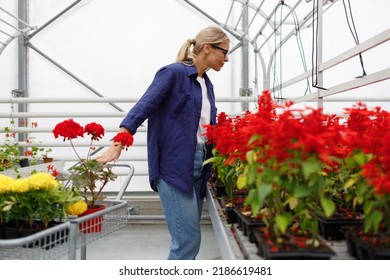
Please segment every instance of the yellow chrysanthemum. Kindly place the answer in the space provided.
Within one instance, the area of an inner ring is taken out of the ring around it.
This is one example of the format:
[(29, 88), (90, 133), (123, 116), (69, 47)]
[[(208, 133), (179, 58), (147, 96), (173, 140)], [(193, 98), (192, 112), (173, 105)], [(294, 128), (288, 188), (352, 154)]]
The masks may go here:
[(39, 190), (40, 189), (50, 189), (55, 187), (59, 184), (58, 183), (52, 175), (47, 173), (41, 172), (42, 173), (37, 173), (32, 175), (28, 178), (29, 182), (29, 185), (31, 189)]
[(3, 193), (11, 191), (14, 181), (15, 180), (11, 177), (6, 176), (4, 175), (0, 175), (0, 193)]
[(68, 205), (67, 209), (67, 213), (70, 215), (80, 215), (84, 213), (87, 209), (88, 205), (87, 204), (84, 200), (80, 200), (72, 204)]
[(11, 191), (15, 193), (22, 193), (26, 192), (30, 190), (29, 180), (26, 178), (22, 178), (24, 179), (18, 179), (13, 181), (13, 183)]

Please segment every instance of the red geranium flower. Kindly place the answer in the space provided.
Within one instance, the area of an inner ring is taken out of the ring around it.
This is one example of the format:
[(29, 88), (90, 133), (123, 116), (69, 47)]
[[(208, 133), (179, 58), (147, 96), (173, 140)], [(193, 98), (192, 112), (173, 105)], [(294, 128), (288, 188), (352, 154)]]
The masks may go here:
[(122, 149), (126, 149), (127, 150), (129, 146), (131, 146), (133, 143), (133, 135), (132, 137), (131, 133), (125, 132), (120, 132), (114, 137), (113, 141), (121, 143)]
[(57, 137), (60, 136), (64, 137), (63, 141), (68, 140), (75, 139), (78, 137), (83, 137), (84, 135), (84, 128), (79, 124), (73, 121), (73, 119), (69, 119), (57, 124), (53, 130), (52, 132), (54, 133), (55, 138), (59, 138)]
[(90, 123), (85, 126), (85, 132), (89, 135), (91, 135), (91, 139), (99, 141), (99, 139), (103, 138), (105, 131), (103, 127), (101, 125), (94, 122)]

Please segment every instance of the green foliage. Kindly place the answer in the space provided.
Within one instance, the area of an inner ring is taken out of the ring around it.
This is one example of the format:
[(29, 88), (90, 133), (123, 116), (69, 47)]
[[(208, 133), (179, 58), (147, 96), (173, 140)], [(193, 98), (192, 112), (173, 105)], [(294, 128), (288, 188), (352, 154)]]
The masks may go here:
[(217, 175), (219, 180), (224, 184), (227, 194), (231, 199), (235, 190), (238, 190), (237, 179), (242, 171), (242, 166), (239, 162), (232, 164), (227, 164), (227, 158), (223, 156), (215, 149), (211, 152), (213, 152), (213, 157), (209, 158), (203, 164), (205, 165), (211, 163)]
[(105, 164), (101, 163), (94, 159), (86, 161), (82, 161), (78, 164), (74, 166), (69, 169), (70, 175), (70, 180), (72, 184), (72, 188), (78, 190), (79, 192), (84, 198), (89, 207), (93, 207), (97, 201), (103, 199), (101, 193), (106, 185), (110, 181), (114, 181), (118, 176), (112, 172), (112, 166)]
[[(4, 127), (5, 138), (4, 141), (4, 145), (0, 147), (0, 171), (3, 171), (7, 169), (14, 169), (17, 174), (18, 172), (19, 163), (20, 157), (20, 151), (21, 147), (17, 141), (16, 137), (15, 139), (15, 134), (11, 131), (10, 127), (6, 126), (8, 127)], [(14, 125), (14, 121), (12, 118), (10, 121), (10, 125)]]
[[(5, 176), (1, 178), (3, 183), (7, 184), (7, 187), (0, 188), (0, 224), (12, 221), (26, 221), (31, 227), (35, 221), (38, 220), (42, 221), (46, 228), (48, 226), (50, 221), (61, 220), (67, 217), (67, 213), (66, 210), (68, 205), (80, 199), (78, 193), (65, 188), (59, 184), (53, 179), (49, 179), (53, 182), (51, 187), (43, 188), (38, 188), (26, 179), (4, 180)], [(25, 184), (22, 185), (18, 180), (23, 180)]]

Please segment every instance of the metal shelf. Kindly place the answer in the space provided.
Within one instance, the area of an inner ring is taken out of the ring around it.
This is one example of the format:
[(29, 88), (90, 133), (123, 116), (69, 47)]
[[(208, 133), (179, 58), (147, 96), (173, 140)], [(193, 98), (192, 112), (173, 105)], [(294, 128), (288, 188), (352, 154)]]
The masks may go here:
[[(229, 224), (217, 199), (211, 186), (208, 186), (207, 193), (207, 200), (210, 217), (212, 222), (219, 248), (220, 248), (222, 259), (254, 260), (259, 260), (263, 259), (257, 254), (258, 249), (256, 245), (250, 242), (247, 236), (238, 228), (238, 224)], [(348, 252), (346, 242), (345, 240), (338, 241), (329, 241), (328, 244), (336, 254), (330, 259), (335, 260), (341, 260), (354, 259)]]

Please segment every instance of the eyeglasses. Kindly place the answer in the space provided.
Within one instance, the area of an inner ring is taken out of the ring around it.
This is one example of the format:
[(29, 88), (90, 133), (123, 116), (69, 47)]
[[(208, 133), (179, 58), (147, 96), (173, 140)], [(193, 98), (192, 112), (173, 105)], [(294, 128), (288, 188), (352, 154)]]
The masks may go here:
[(210, 46), (214, 48), (222, 51), (224, 55), (224, 57), (226, 57), (228, 53), (228, 50), (225, 49), (218, 46), (214, 44), (210, 44), (212, 45)]

